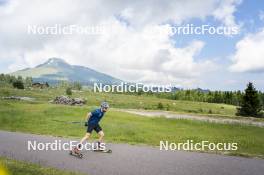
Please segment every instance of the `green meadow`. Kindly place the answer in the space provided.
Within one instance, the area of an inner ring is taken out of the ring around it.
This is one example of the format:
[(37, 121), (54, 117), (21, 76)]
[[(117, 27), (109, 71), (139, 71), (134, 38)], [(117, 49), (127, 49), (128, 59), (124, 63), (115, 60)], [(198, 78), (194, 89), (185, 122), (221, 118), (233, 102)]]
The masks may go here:
[[(92, 92), (92, 91), (85, 90), (83, 91), (77, 91), (73, 93), (72, 97), (79, 97), (86, 98), (87, 102), (87, 106), (98, 106), (102, 100), (106, 100), (109, 102), (112, 108), (122, 108), (141, 109), (145, 109), (154, 110), (158, 109), (158, 104), (162, 103), (164, 107), (164, 110), (172, 111), (180, 113), (186, 113), (210, 115), (225, 116), (230, 117), (234, 117), (236, 112), (236, 107), (232, 105), (211, 103), (199, 102), (187, 101), (173, 100), (163, 99), (152, 96), (142, 95), (143, 96), (133, 95), (120, 94)], [(46, 103), (51, 100), (56, 96), (65, 94), (65, 89), (57, 88), (40, 89), (26, 90), (21, 90), (10, 88), (0, 88), (0, 96), (12, 96), (10, 95), (32, 97), (36, 99), (36, 102), (42, 102)]]
[(53, 168), (43, 167), (36, 164), (28, 163), (20, 161), (9, 159), (2, 157), (0, 157), (0, 174), (3, 175), (37, 175), (35, 174), (42, 175), (81, 175), (81, 174), (65, 171)]

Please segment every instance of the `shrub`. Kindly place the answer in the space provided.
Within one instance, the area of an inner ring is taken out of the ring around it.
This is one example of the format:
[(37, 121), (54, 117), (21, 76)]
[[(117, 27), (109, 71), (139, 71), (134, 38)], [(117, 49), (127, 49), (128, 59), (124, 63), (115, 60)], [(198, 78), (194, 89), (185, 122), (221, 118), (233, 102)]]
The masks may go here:
[(12, 83), (12, 84), (14, 88), (20, 89), (24, 89), (24, 84), (21, 80), (17, 80)]
[(157, 108), (157, 109), (161, 109), (160, 110), (164, 108), (163, 104), (160, 102), (159, 101)]
[(66, 94), (70, 96), (71, 94), (72, 96), (72, 90), (69, 86), (67, 89), (66, 87)]

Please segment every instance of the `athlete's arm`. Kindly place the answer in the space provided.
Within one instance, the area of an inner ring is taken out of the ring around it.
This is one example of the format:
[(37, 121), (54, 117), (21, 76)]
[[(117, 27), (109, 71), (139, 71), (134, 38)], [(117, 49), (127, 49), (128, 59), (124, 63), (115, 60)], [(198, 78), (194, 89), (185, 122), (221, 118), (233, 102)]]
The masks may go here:
[(87, 121), (91, 116), (92, 115), (91, 112), (88, 112), (86, 118)]

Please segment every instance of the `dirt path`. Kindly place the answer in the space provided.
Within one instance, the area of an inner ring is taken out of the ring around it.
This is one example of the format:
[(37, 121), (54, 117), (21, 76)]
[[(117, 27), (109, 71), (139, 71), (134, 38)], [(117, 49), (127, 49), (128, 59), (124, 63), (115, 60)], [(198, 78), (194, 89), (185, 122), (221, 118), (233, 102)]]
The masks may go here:
[(150, 111), (146, 110), (128, 109), (117, 109), (121, 111), (139, 115), (149, 117), (162, 117), (162, 116), (166, 118), (185, 119), (196, 120), (209, 122), (218, 123), (238, 124), (251, 125), (260, 127), (264, 127), (264, 120), (263, 122), (259, 121), (254, 121), (251, 119), (245, 119), (219, 118), (214, 117), (206, 116), (183, 114), (178, 114), (170, 112), (164, 111)]

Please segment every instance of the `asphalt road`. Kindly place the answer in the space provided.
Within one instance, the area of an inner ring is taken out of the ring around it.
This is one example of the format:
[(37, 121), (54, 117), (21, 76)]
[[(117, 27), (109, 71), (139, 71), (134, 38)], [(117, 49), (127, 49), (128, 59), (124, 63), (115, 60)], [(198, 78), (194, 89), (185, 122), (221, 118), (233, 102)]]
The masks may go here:
[(84, 159), (79, 159), (68, 154), (68, 151), (28, 151), (27, 146), (28, 141), (33, 141), (45, 143), (52, 142), (55, 140), (60, 140), (64, 143), (70, 140), (58, 137), (45, 136), (29, 134), (0, 131), (0, 155), (15, 159), (27, 161), (40, 164), (44, 166), (56, 167), (56, 168), (80, 172), (92, 175), (173, 175), (226, 175), (263, 175), (264, 169), (264, 159), (254, 159), (238, 157), (218, 155), (202, 153), (179, 151), (161, 151), (157, 148), (145, 146), (135, 146), (123, 144), (109, 144), (108, 147), (112, 149), (113, 153), (109, 154), (105, 153), (98, 153), (90, 151), (84, 151)]

